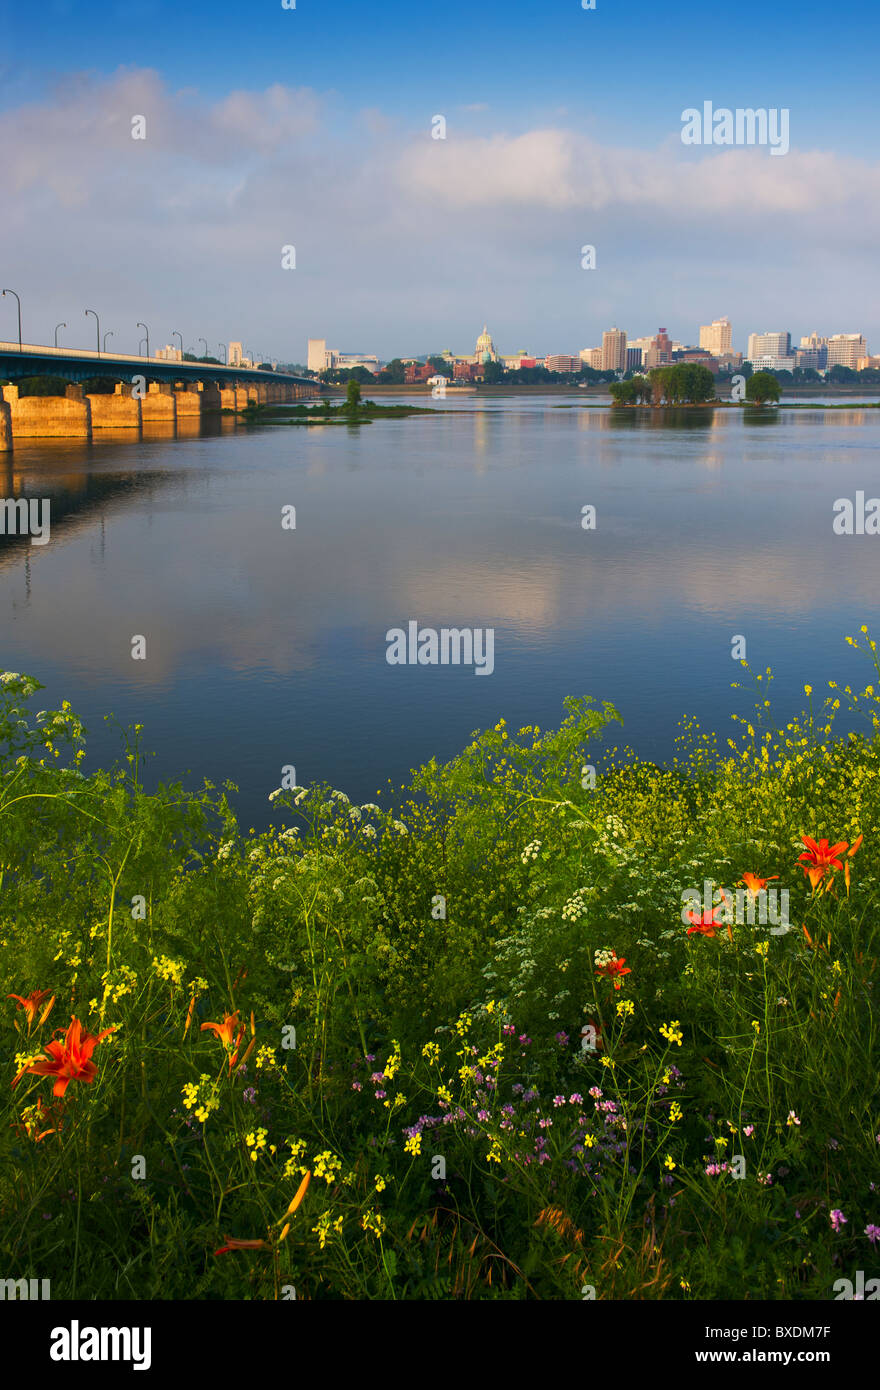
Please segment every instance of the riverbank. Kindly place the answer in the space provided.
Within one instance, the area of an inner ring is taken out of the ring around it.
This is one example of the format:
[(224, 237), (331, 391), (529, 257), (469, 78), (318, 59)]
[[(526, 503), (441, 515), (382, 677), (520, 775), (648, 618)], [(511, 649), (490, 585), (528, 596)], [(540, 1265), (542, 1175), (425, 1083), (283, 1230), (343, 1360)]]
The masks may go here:
[[(828, 1300), (872, 1260), (880, 1232), (876, 1184), (878, 1039), (875, 986), (880, 940), (880, 745), (832, 737), (836, 698), (825, 701), (821, 743), (811, 708), (779, 735), (752, 731), (715, 762), (695, 728), (671, 772), (651, 763), (613, 762), (584, 783), (584, 759), (617, 711), (572, 698), (558, 730), (509, 729), (502, 718), (451, 760), (418, 769), (397, 812), (318, 786), (273, 790), (276, 827), (262, 834), (240, 830), (222, 791), (141, 790), (139, 735), (119, 768), (81, 775), (82, 727), (69, 707), (33, 715), (37, 682), (7, 672), (0, 679), (0, 846), (5, 878), (0, 940), (0, 1025), (9, 1084), (0, 1093), (0, 1248), (7, 1279), (51, 1269), (53, 1299), (278, 1299), (291, 1286), (299, 1299)], [(876, 715), (880, 701), (870, 685), (860, 696)]]

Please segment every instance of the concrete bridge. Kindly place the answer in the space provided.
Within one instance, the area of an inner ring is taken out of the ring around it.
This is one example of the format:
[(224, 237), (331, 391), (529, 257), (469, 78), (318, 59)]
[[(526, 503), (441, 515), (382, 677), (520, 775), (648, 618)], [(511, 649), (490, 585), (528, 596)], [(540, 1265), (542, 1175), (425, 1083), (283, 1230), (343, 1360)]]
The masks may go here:
[[(92, 439), (93, 431), (113, 428), (140, 432), (145, 425), (197, 424), (205, 414), (243, 410), (250, 404), (288, 403), (318, 393), (321, 387), (313, 379), (251, 368), (47, 347), (0, 342), (0, 380), (12, 383), (0, 388), (0, 451), (11, 450), (15, 439), (57, 437)], [(59, 376), (71, 382), (63, 396), (21, 396), (18, 382), (36, 376)], [(82, 384), (98, 376), (117, 380), (115, 394), (85, 393)]]

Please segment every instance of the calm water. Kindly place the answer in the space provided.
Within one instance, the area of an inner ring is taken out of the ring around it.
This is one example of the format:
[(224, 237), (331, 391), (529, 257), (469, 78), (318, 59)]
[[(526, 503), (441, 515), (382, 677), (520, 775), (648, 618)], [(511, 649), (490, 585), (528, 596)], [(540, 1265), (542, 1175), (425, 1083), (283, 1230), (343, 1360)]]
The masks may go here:
[[(42, 680), (41, 707), (69, 698), (90, 727), (90, 766), (111, 758), (120, 744), (101, 716), (145, 724), (147, 746), (157, 751), (147, 778), (233, 779), (245, 823), (265, 824), (283, 764), (294, 764), (299, 784), (325, 780), (363, 801), (426, 758), (453, 756), (473, 731), (506, 717), (510, 725), (557, 723), (566, 693), (612, 700), (624, 715), (623, 741), (657, 762), (669, 757), (684, 713), (727, 735), (731, 711), (748, 711), (730, 652), (733, 635), (744, 634), (753, 667), (775, 669), (774, 693), (782, 714), (800, 705), (803, 682), (868, 680), (868, 670), (842, 639), (865, 621), (880, 630), (880, 537), (837, 537), (831, 525), (835, 497), (880, 494), (880, 411), (782, 411), (760, 421), (732, 412), (613, 418), (575, 392), (569, 397), (447, 398), (440, 414), (352, 427), (247, 429), (224, 420), (210, 436), (26, 442), (0, 460), (3, 498), (23, 494), (52, 498), (52, 541), (44, 546), (0, 536), (0, 665)], [(386, 661), (386, 630), (414, 619), (423, 626), (495, 628), (495, 673), (480, 678), (469, 667), (391, 666)], [(132, 635), (147, 637), (147, 660), (131, 660)], [(597, 507), (596, 531), (581, 528), (581, 508)], [(296, 531), (281, 529), (281, 510), (296, 507)]]

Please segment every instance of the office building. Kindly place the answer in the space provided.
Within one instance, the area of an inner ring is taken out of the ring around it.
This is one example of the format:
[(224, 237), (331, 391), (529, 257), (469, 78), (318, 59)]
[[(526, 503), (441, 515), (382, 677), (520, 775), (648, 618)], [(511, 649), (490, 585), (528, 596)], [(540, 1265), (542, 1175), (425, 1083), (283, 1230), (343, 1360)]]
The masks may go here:
[(705, 349), (715, 358), (732, 352), (732, 328), (729, 319), (725, 317), (713, 321), (710, 325), (700, 327), (699, 334), (699, 347)]

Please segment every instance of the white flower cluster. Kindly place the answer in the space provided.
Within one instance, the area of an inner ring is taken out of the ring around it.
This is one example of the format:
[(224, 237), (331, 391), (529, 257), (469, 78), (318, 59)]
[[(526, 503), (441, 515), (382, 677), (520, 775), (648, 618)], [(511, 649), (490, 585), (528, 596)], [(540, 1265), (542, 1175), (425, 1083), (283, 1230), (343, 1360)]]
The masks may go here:
[(596, 968), (603, 968), (616, 958), (616, 952), (610, 948), (600, 948), (594, 952), (594, 960)]
[(399, 834), (403, 835), (408, 834), (407, 828), (403, 822), (399, 820), (392, 820), (392, 826)]
[(219, 860), (228, 858), (231, 851), (234, 845), (234, 840), (222, 843), (218, 849), (216, 858)]
[(574, 922), (578, 920), (585, 914), (587, 906), (586, 897), (589, 891), (586, 887), (577, 891), (563, 906), (561, 912), (562, 920), (568, 922)]
[(522, 852), (521, 857), (521, 862), (525, 865), (538, 858), (542, 845), (541, 840), (535, 840), (526, 846)]

